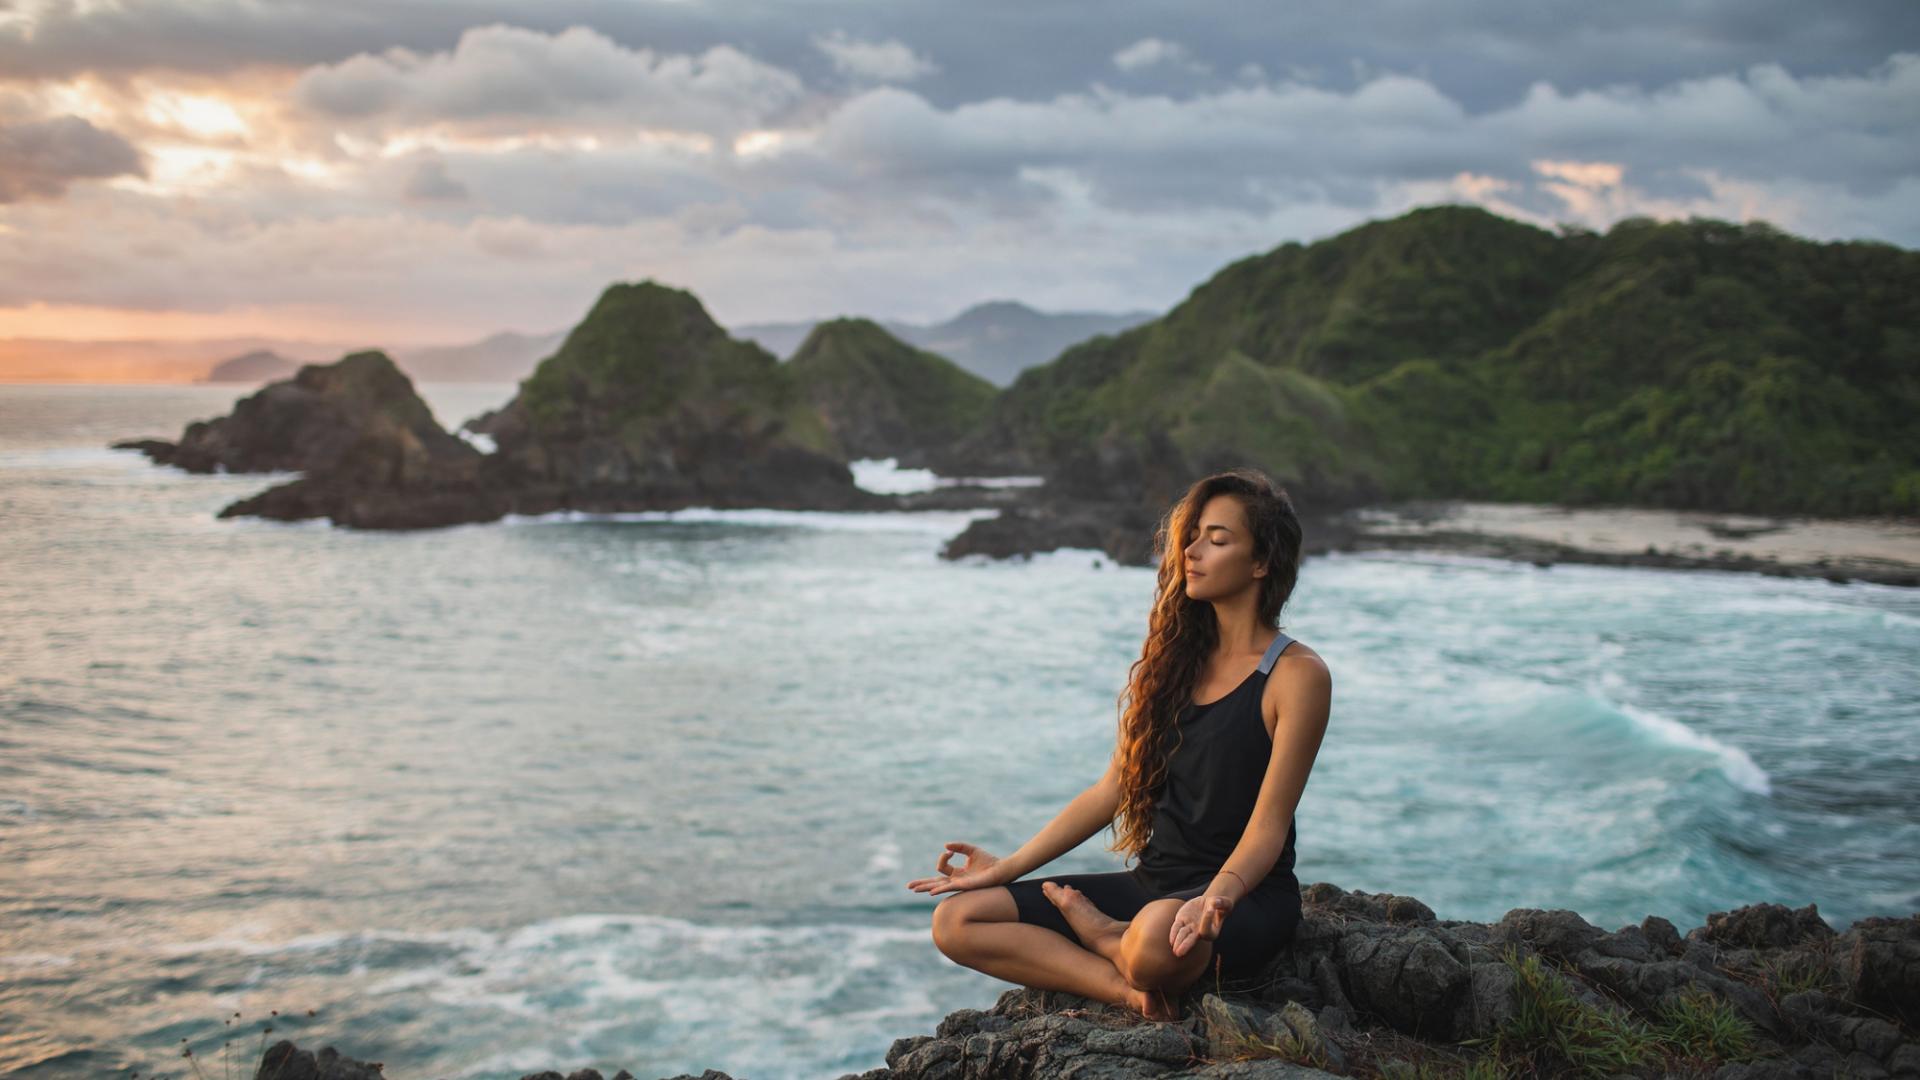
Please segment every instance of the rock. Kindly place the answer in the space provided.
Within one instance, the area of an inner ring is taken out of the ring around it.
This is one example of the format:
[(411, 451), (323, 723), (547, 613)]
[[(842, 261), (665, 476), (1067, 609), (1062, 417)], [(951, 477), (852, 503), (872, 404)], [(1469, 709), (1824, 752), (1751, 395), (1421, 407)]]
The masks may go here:
[(808, 404), (790, 372), (760, 346), (729, 337), (691, 293), (649, 281), (611, 285), (553, 355), (542, 361), (511, 402), (486, 425), (502, 457), (531, 482), (563, 488), (573, 506), (585, 502), (638, 509), (670, 503), (832, 509), (877, 509), (891, 506), (890, 499), (858, 489), (822, 418)]
[(1853, 923), (1844, 935), (1844, 974), (1851, 997), (1860, 1004), (1896, 1018), (1910, 1027), (1920, 1027), (1920, 913), (1905, 918), (1869, 917)]
[(272, 383), (238, 402), (228, 416), (189, 424), (177, 444), (158, 440), (126, 440), (112, 446), (138, 449), (157, 462), (196, 472), (322, 471), (338, 467), (371, 470), (361, 481), (378, 483), (382, 472), (415, 477), (436, 469), (477, 463), (479, 451), (441, 428), (406, 376), (382, 351), (355, 352), (330, 365), (303, 365), (291, 379)]
[(1512, 909), (1502, 919), (1496, 927), (1512, 940), (1524, 943), (1550, 956), (1563, 959), (1571, 959), (1595, 944), (1605, 933), (1570, 910)]
[(1100, 551), (1121, 565), (1147, 565), (1151, 559), (1151, 546), (1155, 525), (1152, 513), (1142, 506), (1054, 499), (1046, 494), (1029, 496), (1023, 504), (1002, 510), (998, 516), (976, 520), (944, 546), (940, 557), (952, 560), (976, 554), (998, 559), (1022, 557), (1063, 548), (1086, 548)]
[(1459, 1018), (1472, 993), (1469, 966), (1458, 961), (1436, 930), (1425, 927), (1382, 926), (1344, 933), (1337, 959), (1342, 968), (1349, 997), (1363, 1011), (1380, 1017), (1389, 1025), (1417, 1038), (1456, 1041), (1469, 1035), (1460, 1029)]
[(934, 1041), (937, 1036), (917, 1035), (896, 1039), (891, 1045), (884, 1058), (889, 1068), (898, 1068), (902, 1059), (927, 1044)]
[[(899, 500), (858, 488), (829, 431), (778, 361), (754, 344), (728, 338), (690, 293), (650, 282), (613, 285), (505, 406), (465, 425), (495, 443), (489, 454), (440, 428), (403, 374), (381, 352), (355, 353), (330, 366), (312, 365), (240, 402), (228, 418), (191, 425), (178, 445), (150, 439), (116, 443), (164, 462), (199, 471), (297, 470), (302, 478), (230, 504), (221, 517), (256, 516), (286, 521), (319, 518), (358, 528), (409, 529), (494, 520), (506, 514), (755, 507), (849, 511), (895, 509)], [(985, 505), (993, 501), (976, 490), (946, 497), (953, 502)]]
[(1762, 903), (1745, 906), (1732, 912), (1715, 912), (1708, 915), (1703, 935), (1706, 940), (1725, 947), (1785, 947), (1805, 941), (1832, 939), (1835, 931), (1819, 916), (1816, 905), (1810, 904), (1796, 910), (1774, 903)]
[(259, 1080), (384, 1080), (381, 1063), (370, 1063), (343, 1056), (331, 1045), (314, 1052), (301, 1051), (289, 1040), (282, 1039), (265, 1050), (255, 1076)]
[(1641, 925), (1641, 930), (1651, 946), (1663, 950), (1670, 956), (1678, 956), (1684, 949), (1684, 944), (1677, 930), (1669, 920), (1658, 916), (1648, 915)]
[(785, 366), (835, 438), (840, 456), (851, 458), (895, 458), (902, 467), (925, 467), (931, 454), (957, 441), (979, 425), (997, 392), (994, 385), (940, 355), (911, 346), (869, 319), (841, 317), (816, 324)]

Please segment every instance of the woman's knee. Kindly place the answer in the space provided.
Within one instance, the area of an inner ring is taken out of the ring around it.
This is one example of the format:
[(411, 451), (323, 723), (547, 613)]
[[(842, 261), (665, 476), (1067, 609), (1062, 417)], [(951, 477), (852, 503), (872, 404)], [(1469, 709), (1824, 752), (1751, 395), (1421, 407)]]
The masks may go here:
[(1173, 953), (1170, 937), (1173, 918), (1184, 902), (1176, 899), (1150, 901), (1134, 918), (1124, 936), (1116, 965), (1123, 977), (1136, 989), (1166, 989), (1192, 982), (1204, 968), (1211, 943), (1197, 940), (1182, 957)]
[(996, 887), (991, 889), (970, 890), (952, 895), (935, 905), (932, 917), (932, 936), (937, 949), (951, 958), (965, 950), (970, 926), (979, 923), (1018, 919), (1018, 910), (1006, 888)]

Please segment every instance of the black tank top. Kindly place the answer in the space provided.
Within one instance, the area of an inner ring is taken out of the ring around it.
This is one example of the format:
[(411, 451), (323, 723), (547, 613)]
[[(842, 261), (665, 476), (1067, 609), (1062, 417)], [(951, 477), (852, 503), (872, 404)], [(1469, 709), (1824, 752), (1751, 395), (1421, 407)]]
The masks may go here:
[[(1267, 678), (1278, 657), (1294, 639), (1279, 632), (1252, 674), (1227, 695), (1201, 706), (1188, 701), (1174, 725), (1170, 725), (1163, 744), (1169, 754), (1166, 783), (1156, 804), (1150, 837), (1132, 873), (1159, 891), (1174, 891), (1209, 883), (1233, 852), (1249, 822), (1272, 755), (1272, 741), (1264, 724), (1260, 703)], [(1294, 873), (1297, 826), (1291, 821), (1283, 852), (1255, 889), (1299, 889)]]

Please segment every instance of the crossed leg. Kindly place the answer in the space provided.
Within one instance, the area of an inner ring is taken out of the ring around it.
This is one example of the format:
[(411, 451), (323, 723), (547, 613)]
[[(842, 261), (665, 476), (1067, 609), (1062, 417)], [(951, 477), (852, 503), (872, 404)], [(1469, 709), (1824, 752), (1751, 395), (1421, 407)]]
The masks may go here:
[(1075, 888), (1048, 883), (1042, 888), (1086, 947), (1051, 928), (1020, 922), (1011, 893), (1004, 887), (968, 890), (942, 901), (934, 909), (933, 934), (937, 948), (955, 962), (1001, 979), (1034, 988), (1061, 990), (1135, 1010), (1152, 1019), (1177, 1019), (1178, 1011), (1173, 1000), (1201, 977), (1212, 959), (1212, 940), (1200, 940), (1183, 956), (1174, 956), (1169, 940), (1173, 917), (1185, 901), (1173, 898), (1148, 901), (1128, 922), (1109, 917)]

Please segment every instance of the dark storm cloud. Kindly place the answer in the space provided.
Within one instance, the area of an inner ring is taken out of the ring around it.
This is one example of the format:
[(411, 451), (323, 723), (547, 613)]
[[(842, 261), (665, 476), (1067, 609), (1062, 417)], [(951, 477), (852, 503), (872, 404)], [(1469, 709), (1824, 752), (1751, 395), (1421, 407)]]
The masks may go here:
[(31, 198), (50, 198), (60, 196), (74, 180), (143, 174), (139, 152), (120, 135), (101, 129), (80, 117), (69, 116), (0, 125), (0, 204)]

